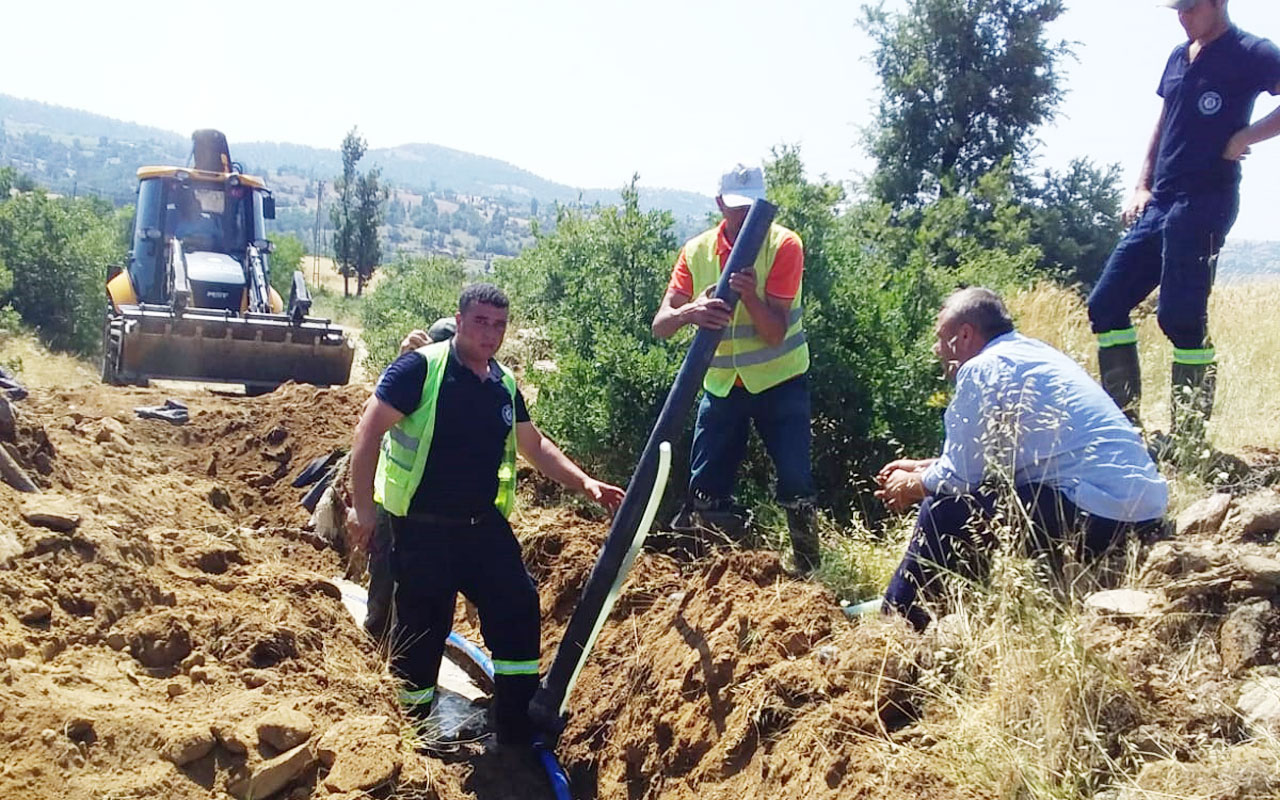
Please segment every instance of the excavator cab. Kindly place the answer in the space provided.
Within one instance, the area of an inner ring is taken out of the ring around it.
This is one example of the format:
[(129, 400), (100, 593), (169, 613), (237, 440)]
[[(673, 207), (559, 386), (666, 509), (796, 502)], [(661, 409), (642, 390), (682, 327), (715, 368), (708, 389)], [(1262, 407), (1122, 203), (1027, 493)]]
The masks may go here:
[(288, 380), (326, 385), (347, 383), (354, 351), (344, 332), (328, 320), (309, 317), (311, 300), (300, 272), (294, 272), (288, 305), (270, 285), (270, 254), (273, 248), (266, 235), (265, 221), (274, 218), (274, 200), (262, 179), (240, 173), (240, 166), (230, 160), (223, 135), (216, 131), (198, 131), (193, 136), (193, 167), (144, 167), (138, 170), (139, 184), (131, 249), (126, 269), (107, 276), (108, 305), (104, 333), (103, 380), (110, 383), (141, 383), (153, 377), (241, 383), (253, 391), (270, 389)]

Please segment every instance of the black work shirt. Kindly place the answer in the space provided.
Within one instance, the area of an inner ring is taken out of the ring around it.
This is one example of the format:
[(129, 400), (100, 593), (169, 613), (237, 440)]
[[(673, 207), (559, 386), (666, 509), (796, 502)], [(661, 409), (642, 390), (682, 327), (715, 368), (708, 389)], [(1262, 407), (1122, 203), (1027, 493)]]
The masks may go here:
[(1240, 163), (1224, 159), (1222, 155), (1231, 136), (1250, 124), (1256, 97), (1264, 91), (1274, 93), (1280, 82), (1280, 49), (1270, 41), (1243, 32), (1233, 27), (1203, 48), (1194, 61), (1189, 61), (1189, 41), (1173, 49), (1159, 84), (1158, 93), (1165, 101), (1165, 113), (1155, 168), (1154, 194), (1164, 196), (1195, 192), (1236, 189), (1240, 178)]
[[(460, 361), (451, 345), (437, 401), (434, 430), (422, 479), (411, 502), (409, 511), (460, 517), (477, 515), (493, 508), (498, 488), (498, 471), (504, 456), (506, 439), (514, 422), (528, 422), (530, 418), (521, 393), (517, 390), (514, 410), (499, 366), (491, 359), (487, 378), (482, 379)], [(386, 369), (376, 386), (375, 395), (407, 416), (420, 407), (428, 363), (420, 353), (413, 351), (401, 356)]]

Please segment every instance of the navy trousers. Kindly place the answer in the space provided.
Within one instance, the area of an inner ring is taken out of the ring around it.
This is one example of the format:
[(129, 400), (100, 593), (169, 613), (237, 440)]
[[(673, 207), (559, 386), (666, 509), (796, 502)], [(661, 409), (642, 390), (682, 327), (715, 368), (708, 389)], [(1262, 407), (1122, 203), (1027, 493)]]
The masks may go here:
[(1207, 346), (1207, 304), (1215, 273), (1218, 253), (1235, 220), (1238, 209), (1238, 193), (1234, 189), (1153, 199), (1113, 252), (1088, 301), (1088, 312), (1094, 334), (1131, 328), (1129, 313), (1159, 285), (1160, 293), (1157, 317), (1161, 329), (1177, 349), (1197, 349)]
[[(939, 605), (944, 598), (947, 579), (952, 577), (979, 582), (987, 576), (991, 556), (998, 544), (990, 524), (998, 513), (996, 493), (982, 490), (972, 495), (930, 495), (922, 502), (914, 531), (905, 556), (890, 581), (883, 606), (884, 613), (898, 613), (906, 617), (918, 631), (926, 628), (931, 618), (921, 601)], [(1061, 567), (1061, 544), (1074, 535), (1075, 557), (1088, 561), (1123, 543), (1129, 524), (1083, 513), (1058, 490), (1035, 483), (1017, 488), (1017, 501), (1022, 508), (1008, 510), (1025, 513), (1032, 525), (1026, 544), (1028, 554), (1045, 559), (1055, 571)]]
[(483, 639), (493, 658), (495, 670), (494, 715), (500, 739), (512, 741), (527, 739), (532, 732), (527, 710), (539, 680), (540, 621), (539, 598), (535, 586), (523, 564), (520, 547), (506, 520), (495, 510), (475, 525), (425, 525), (409, 517), (390, 517), (395, 541), (392, 563), (395, 580), (395, 636), (392, 655), (392, 667), (406, 683), (405, 701), (422, 713), (430, 709), (445, 644), (452, 627), (457, 592), (467, 597), (477, 607)]

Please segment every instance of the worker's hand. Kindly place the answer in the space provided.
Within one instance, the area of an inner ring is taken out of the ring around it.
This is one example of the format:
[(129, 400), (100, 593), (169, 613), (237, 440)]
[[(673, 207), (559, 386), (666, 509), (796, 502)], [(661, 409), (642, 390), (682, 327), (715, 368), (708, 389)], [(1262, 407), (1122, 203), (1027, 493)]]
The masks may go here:
[(678, 308), (683, 324), (693, 324), (699, 327), (714, 330), (719, 330), (728, 326), (732, 317), (729, 307), (724, 301), (714, 297), (703, 295)]
[(1247, 155), (1251, 153), (1251, 146), (1245, 134), (1246, 129), (1243, 129), (1235, 134), (1230, 138), (1222, 155), (1223, 159), (1231, 161), (1243, 161)]
[(585, 496), (604, 507), (612, 514), (616, 512), (622, 501), (625, 493), (622, 488), (587, 477), (583, 482), (581, 490)]
[(757, 278), (753, 268), (748, 268), (734, 273), (729, 278), (729, 288), (738, 293), (740, 297), (753, 299), (757, 297)]
[(1122, 212), (1122, 219), (1126, 226), (1135, 224), (1142, 215), (1152, 198), (1152, 193), (1149, 189), (1140, 187), (1136, 189)]
[(891, 472), (885, 481), (882, 488), (873, 493), (890, 511), (897, 512), (904, 511), (924, 499), (926, 493), (922, 479), (922, 472), (899, 469)]
[(917, 472), (925, 470), (932, 463), (932, 459), (917, 460), (915, 459), (897, 459), (887, 464), (879, 471), (875, 477), (875, 481), (878, 486), (883, 487), (891, 474), (895, 471), (900, 470), (911, 472)]
[(427, 345), (431, 342), (429, 335), (426, 331), (419, 329), (415, 329), (409, 333), (401, 343), (399, 351), (401, 355)]
[(368, 552), (370, 542), (375, 524), (376, 510), (371, 502), (367, 503), (354, 504), (347, 509), (346, 530), (348, 542), (356, 549)]

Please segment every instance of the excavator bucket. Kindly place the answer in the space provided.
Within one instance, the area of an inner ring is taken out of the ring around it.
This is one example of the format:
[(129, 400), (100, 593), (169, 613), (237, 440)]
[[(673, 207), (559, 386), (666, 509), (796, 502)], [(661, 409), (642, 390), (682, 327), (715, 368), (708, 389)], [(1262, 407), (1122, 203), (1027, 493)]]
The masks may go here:
[(288, 381), (325, 385), (340, 385), (348, 382), (355, 350), (340, 329), (324, 319), (308, 317), (297, 323), (280, 314), (233, 314), (223, 311), (190, 308), (176, 314), (168, 306), (122, 306), (108, 324), (104, 378), (113, 383), (133, 383), (152, 378), (241, 383), (251, 388), (271, 388)]

